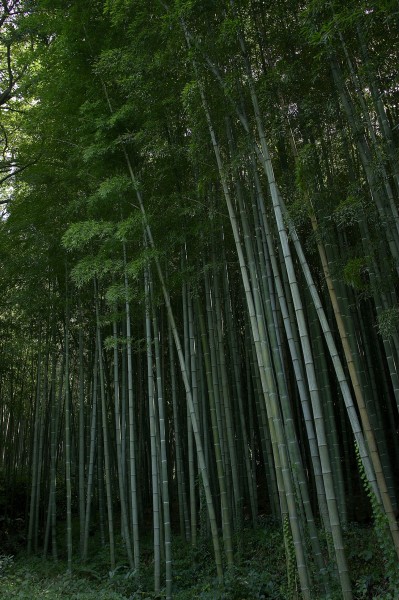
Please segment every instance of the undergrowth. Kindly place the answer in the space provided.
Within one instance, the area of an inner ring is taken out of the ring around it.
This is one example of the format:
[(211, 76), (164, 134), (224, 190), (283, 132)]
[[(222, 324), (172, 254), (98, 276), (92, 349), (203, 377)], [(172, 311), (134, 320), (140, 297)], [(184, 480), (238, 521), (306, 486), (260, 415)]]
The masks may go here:
[[(173, 562), (174, 600), (292, 600), (301, 598), (298, 586), (293, 586), (293, 578), (287, 580), (287, 563), (282, 528), (272, 522), (265, 522), (255, 529), (242, 529), (235, 539), (235, 566), (225, 571), (224, 586), (219, 586), (216, 579), (211, 546), (207, 540), (201, 540), (195, 550), (177, 536), (173, 541)], [(142, 540), (142, 564), (139, 572), (129, 569), (123, 558), (123, 546), (119, 545), (118, 566), (112, 572), (108, 565), (108, 548), (94, 543), (92, 552), (87, 563), (82, 563), (78, 557), (74, 558), (72, 573), (68, 575), (66, 561), (62, 557), (57, 563), (38, 557), (28, 557), (22, 553), (14, 557), (0, 555), (0, 600), (157, 600), (165, 597), (163, 589), (158, 595), (153, 592), (153, 564), (150, 538)], [(345, 535), (349, 566), (353, 584), (354, 596), (357, 600), (367, 599), (384, 600), (392, 597), (386, 561), (373, 528), (352, 525), (346, 528)], [(334, 581), (328, 595), (319, 591), (316, 574), (312, 600), (339, 600), (341, 596)], [(326, 570), (333, 574), (334, 570), (326, 561)]]

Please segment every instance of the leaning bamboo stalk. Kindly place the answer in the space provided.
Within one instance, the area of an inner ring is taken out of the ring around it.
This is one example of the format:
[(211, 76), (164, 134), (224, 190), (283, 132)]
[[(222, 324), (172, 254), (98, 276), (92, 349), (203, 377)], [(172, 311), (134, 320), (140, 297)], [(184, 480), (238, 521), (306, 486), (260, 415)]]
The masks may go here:
[[(329, 294), (341, 341), (361, 420), (364, 436), (366, 440), (370, 457), (374, 470), (379, 492), (388, 520), (391, 533), (399, 559), (399, 530), (388, 491), (373, 430), (370, 421), (356, 369), (346, 330), (340, 310), (325, 251), (323, 246), (319, 240), (317, 244)], [(317, 310), (320, 320), (323, 330), (328, 337), (328, 342), (331, 349), (330, 354), (335, 357), (336, 369), (339, 369), (338, 356), (332, 336), (327, 334), (327, 324), (318, 294), (311, 277), (310, 271), (305, 263), (305, 258), (296, 232), (292, 232), (295, 246)], [(317, 221), (313, 214), (312, 219), (312, 227), (317, 231)]]
[[(165, 302), (167, 313), (176, 347), (180, 367), (186, 393), (186, 398), (196, 444), (200, 472), (202, 478), (211, 528), (216, 568), (219, 582), (223, 581), (223, 573), (221, 556), (216, 517), (213, 501), (200, 433), (198, 421), (196, 417), (188, 374), (180, 339), (176, 325), (169, 295), (165, 281), (159, 258), (155, 256), (155, 264)], [(136, 195), (141, 213), (143, 218), (144, 227), (150, 247), (154, 249), (156, 248), (151, 229), (148, 223), (147, 216), (140, 190), (138, 189), (136, 179), (130, 159), (124, 144), (122, 148), (129, 174), (133, 185), (136, 190)], [(112, 107), (106, 87), (103, 84), (103, 90), (111, 113), (113, 113)]]
[(352, 600), (351, 585), (344, 548), (335, 495), (327, 446), (325, 428), (321, 410), (319, 395), (317, 389), (313, 360), (300, 296), (289, 246), (287, 233), (285, 227), (280, 195), (277, 186), (262, 120), (247, 53), (243, 37), (239, 32), (238, 38), (241, 49), (248, 80), (250, 95), (260, 142), (259, 155), (269, 186), (275, 218), (288, 276), (299, 329), (302, 348), (305, 359), (305, 364), (316, 431), (327, 497), (327, 502), (343, 597), (347, 600)]
[[(255, 258), (255, 251), (244, 199), (239, 179), (236, 184), (237, 198), (243, 231), (244, 240), (249, 267), (259, 327), (266, 331), (261, 337), (268, 337), (268, 344), (264, 344), (265, 363), (273, 365), (275, 374), (274, 389), (273, 393), (279, 396), (279, 402), (286, 432), (288, 450), (292, 464), (295, 465), (295, 470), (298, 490), (297, 495), (301, 497), (308, 524), (316, 565), (324, 580), (324, 566), (317, 532), (314, 521), (309, 495), (307, 482), (294, 426), (292, 410), (289, 402), (287, 385), (283, 367), (282, 356), (272, 311), (271, 294), (267, 280), (262, 277), (256, 275), (259, 270)], [(260, 293), (258, 281), (264, 281), (264, 294)], [(230, 131), (230, 143), (232, 146), (232, 135)], [(267, 352), (269, 356), (265, 357)]]
[(256, 355), (262, 384), (262, 388), (268, 410), (271, 430), (277, 427), (277, 438), (279, 442), (279, 452), (281, 452), (282, 468), (282, 473), (284, 477), (284, 486), (290, 513), (290, 522), (294, 540), (294, 544), (302, 593), (305, 599), (310, 598), (310, 591), (309, 576), (298, 522), (290, 471), (288, 465), (285, 446), (283, 442), (284, 436), (281, 426), (280, 416), (275, 400), (269, 393), (269, 389), (273, 389), (270, 381), (271, 371), (264, 363), (265, 355), (256, 314), (253, 293), (250, 283), (247, 265), (244, 256), (240, 238), (237, 220), (231, 199), (224, 170), (219, 147), (211, 119), (202, 84), (199, 82), (199, 90), (218, 167), (219, 175), (228, 211), (239, 261), (241, 274), (245, 292), (251, 328), (256, 350)]

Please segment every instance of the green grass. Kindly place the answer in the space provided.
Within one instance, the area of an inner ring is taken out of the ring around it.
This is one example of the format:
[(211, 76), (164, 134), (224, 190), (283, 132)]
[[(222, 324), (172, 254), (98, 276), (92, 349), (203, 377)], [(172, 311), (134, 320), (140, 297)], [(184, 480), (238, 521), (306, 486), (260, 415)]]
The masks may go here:
[[(96, 538), (93, 543), (89, 560), (85, 565), (76, 557), (73, 563), (72, 575), (66, 572), (66, 562), (63, 557), (56, 563), (37, 557), (27, 557), (23, 552), (12, 558), (0, 557), (0, 600), (18, 599), (23, 600), (151, 600), (164, 597), (163, 591), (156, 595), (152, 590), (153, 565), (150, 538), (142, 540), (142, 565), (139, 573), (131, 570), (124, 561), (122, 544), (117, 547), (118, 566), (111, 572), (108, 565), (108, 549), (101, 546)], [(225, 581), (223, 587), (217, 585), (211, 547), (207, 541), (201, 541), (195, 551), (178, 537), (173, 540), (174, 572), (174, 600), (242, 600), (267, 599), (284, 600), (300, 598), (300, 593), (288, 585), (286, 579), (286, 561), (281, 528), (270, 522), (265, 522), (256, 529), (243, 529), (235, 540), (236, 555), (234, 568), (225, 571)], [(391, 584), (392, 574), (387, 572), (387, 564), (373, 529), (351, 526), (346, 531), (346, 545), (355, 598), (389, 600), (397, 598)], [(332, 573), (332, 591), (328, 597), (317, 589), (317, 580), (312, 596), (315, 600), (322, 599), (339, 600), (341, 596), (335, 583), (333, 570), (326, 559), (326, 570)]]

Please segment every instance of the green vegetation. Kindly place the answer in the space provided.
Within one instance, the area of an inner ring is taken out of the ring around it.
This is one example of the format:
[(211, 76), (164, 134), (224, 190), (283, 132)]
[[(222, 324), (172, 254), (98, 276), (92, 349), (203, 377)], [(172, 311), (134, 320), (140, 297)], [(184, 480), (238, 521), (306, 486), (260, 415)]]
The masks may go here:
[[(175, 537), (174, 544), (174, 599), (179, 600), (249, 600), (267, 598), (280, 600), (299, 597), (298, 580), (294, 572), (292, 580), (287, 582), (284, 544), (279, 525), (269, 520), (262, 520), (256, 529), (250, 528), (241, 530), (237, 539), (239, 549), (235, 557), (235, 565), (226, 571), (223, 587), (217, 582), (212, 564), (212, 547), (203, 539), (195, 550), (189, 550), (184, 540)], [(77, 559), (73, 559), (73, 573), (68, 575), (66, 560), (60, 560), (56, 565), (39, 557), (29, 557), (22, 553), (16, 558), (2, 555), (0, 565), (0, 598), (15, 598), (30, 600), (67, 598), (71, 600), (148, 600), (165, 597), (165, 589), (153, 593), (153, 567), (151, 555), (151, 539), (143, 539), (143, 562), (139, 571), (132, 569), (123, 561), (124, 549), (119, 545), (118, 565), (111, 571), (108, 566), (108, 553), (106, 548), (91, 552), (87, 566)], [(345, 532), (345, 540), (353, 550), (347, 556), (354, 576), (353, 582), (356, 598), (392, 599), (397, 597), (385, 563), (379, 551), (376, 534), (373, 529), (351, 525)], [(338, 589), (331, 591), (330, 600), (340, 599), (340, 593)], [(315, 591), (314, 600), (324, 597)]]
[(1, 0), (0, 7), (0, 545), (3, 596), (79, 597), (254, 598), (314, 599), (397, 598), (399, 593), (399, 310), (399, 205), (398, 0), (277, 0)]

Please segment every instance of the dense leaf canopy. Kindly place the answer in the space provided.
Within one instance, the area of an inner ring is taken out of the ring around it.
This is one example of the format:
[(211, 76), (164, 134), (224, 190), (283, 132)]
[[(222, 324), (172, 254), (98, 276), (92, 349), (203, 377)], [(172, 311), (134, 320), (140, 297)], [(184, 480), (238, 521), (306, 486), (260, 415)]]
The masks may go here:
[[(137, 0), (5, 0), (0, 3), (0, 299), (0, 474), (11, 494), (0, 497), (5, 512), (15, 518), (20, 510), (11, 503), (20, 477), (26, 485), (28, 552), (52, 552), (54, 559), (65, 545), (69, 570), (74, 552), (87, 559), (91, 522), (99, 523), (101, 542), (109, 545), (111, 569), (115, 568), (116, 522), (120, 528), (126, 561), (139, 572), (143, 530), (153, 527), (154, 590), (171, 598), (174, 588), (171, 540), (178, 530), (196, 548), (200, 539), (212, 539), (217, 578), (222, 586), (225, 567), (232, 568), (237, 537), (248, 517), (254, 525), (264, 512), (282, 524), (287, 561), (286, 599), (298, 588), (303, 598), (352, 598), (355, 581), (342, 533), (349, 521), (376, 519), (387, 573), (379, 597), (397, 598), (399, 542), (397, 521), (399, 462), (399, 319), (398, 6), (395, 0), (322, 1), (196, 0), (147, 1)], [(72, 522), (78, 518), (80, 540), (74, 539)], [(56, 537), (65, 523), (66, 545)]]

